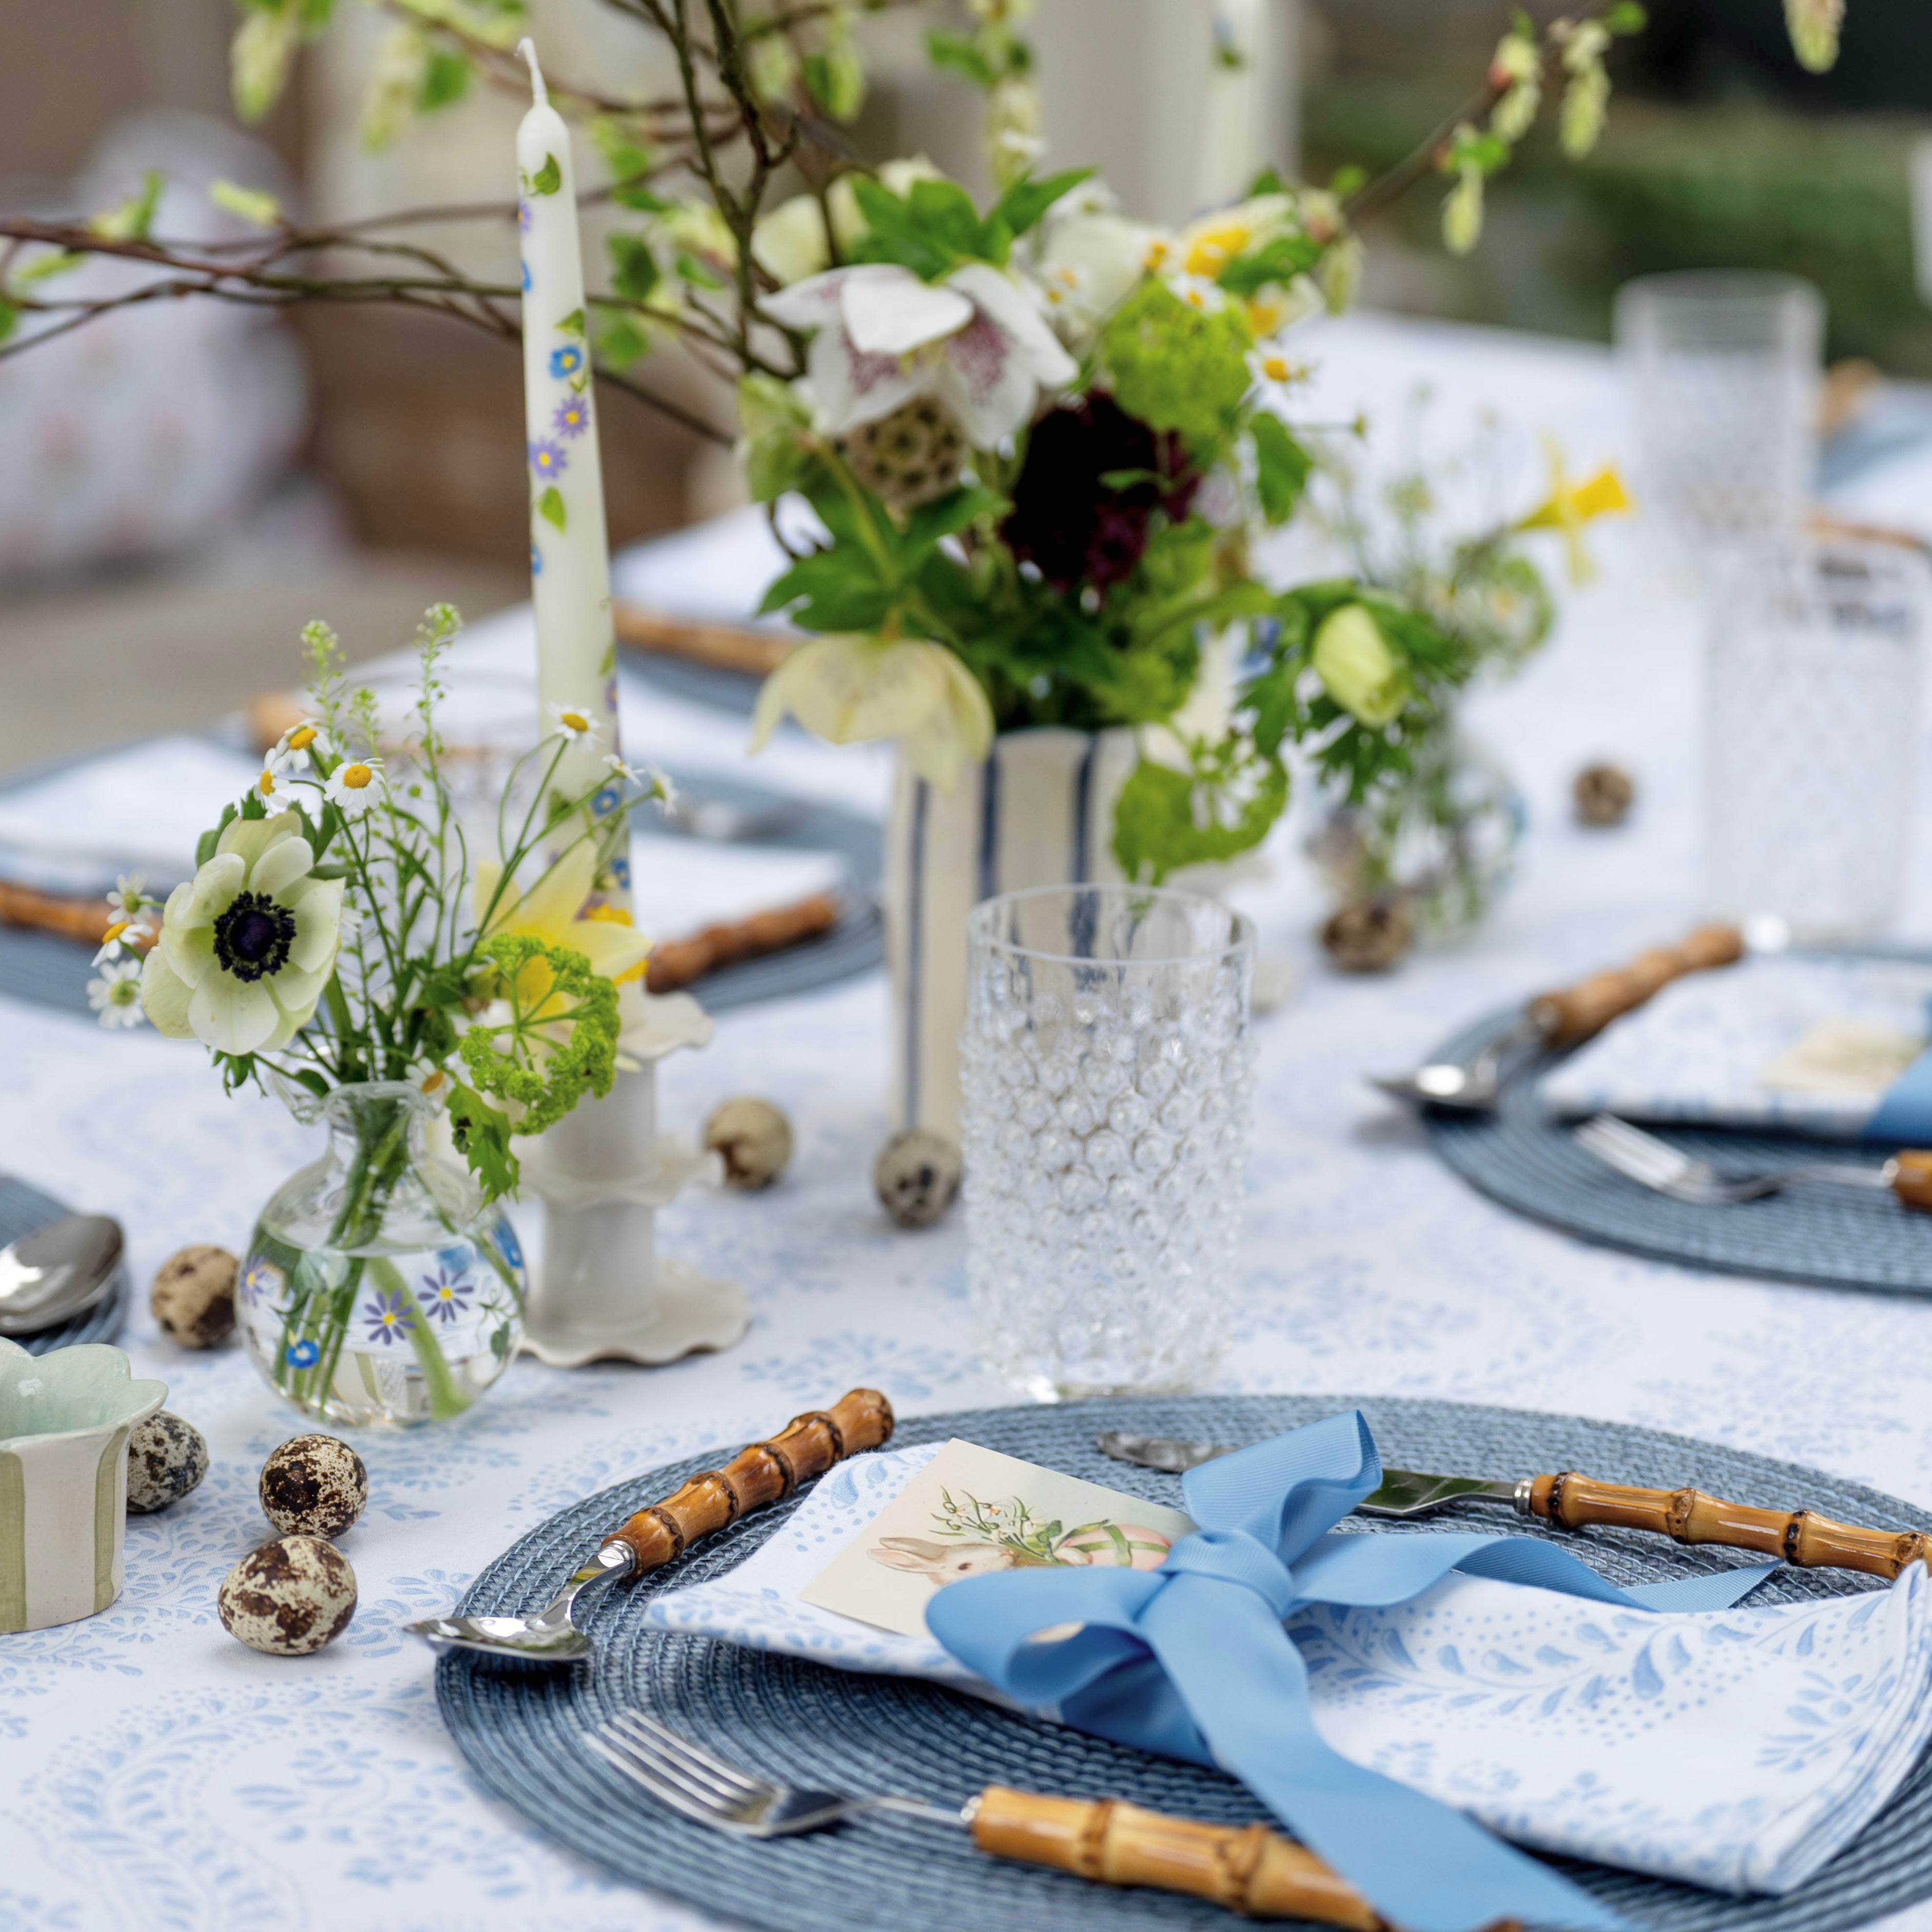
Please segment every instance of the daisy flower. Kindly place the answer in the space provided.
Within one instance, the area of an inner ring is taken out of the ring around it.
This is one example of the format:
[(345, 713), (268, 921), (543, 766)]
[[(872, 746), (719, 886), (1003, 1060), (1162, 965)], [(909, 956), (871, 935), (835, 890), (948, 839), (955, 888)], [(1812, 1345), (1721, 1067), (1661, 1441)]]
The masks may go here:
[(313, 806), (312, 787), (297, 787), (278, 764), (266, 764), (250, 788), (271, 818), (292, 809), (309, 809)]
[(614, 779), (620, 784), (645, 788), (647, 782), (620, 754), (609, 752), (604, 755), (602, 762)]
[(1309, 364), (1290, 359), (1277, 348), (1262, 346), (1250, 351), (1246, 358), (1247, 367), (1257, 392), (1270, 400), (1287, 400), (1288, 392), (1296, 386), (1307, 381), (1311, 372)]
[(144, 896), (145, 878), (140, 873), (118, 875), (114, 889), (106, 895), (108, 907), (115, 920), (130, 924), (136, 920), (144, 910), (160, 903)]
[(268, 754), (267, 762), (281, 772), (307, 772), (310, 758), (320, 760), (332, 755), (334, 748), (325, 729), (314, 719), (304, 720), (283, 734)]
[(384, 787), (380, 760), (372, 759), (344, 761), (329, 778), (325, 788), (325, 796), (349, 818), (358, 818), (381, 797)]
[(90, 1005), (99, 1016), (101, 1024), (111, 1029), (140, 1026), (144, 1017), (140, 1002), (142, 964), (136, 960), (118, 960), (104, 964), (99, 976), (88, 981), (87, 990)]
[(546, 706), (546, 710), (556, 730), (569, 741), (574, 742), (587, 738), (595, 739), (600, 735), (590, 715), (590, 707), (553, 702)]
[(97, 968), (111, 961), (120, 959), (152, 930), (146, 922), (119, 920), (110, 924), (103, 934), (101, 944), (91, 964)]

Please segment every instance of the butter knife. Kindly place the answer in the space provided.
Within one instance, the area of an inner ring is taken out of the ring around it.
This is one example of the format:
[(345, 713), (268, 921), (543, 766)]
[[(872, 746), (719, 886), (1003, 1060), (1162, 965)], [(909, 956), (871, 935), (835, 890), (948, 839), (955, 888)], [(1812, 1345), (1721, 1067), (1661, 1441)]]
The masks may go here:
[[(1465, 1502), (1504, 1503), (1523, 1514), (1576, 1530), (1591, 1523), (1658, 1532), (1684, 1544), (1714, 1544), (1771, 1554), (1796, 1567), (1842, 1568), (1892, 1580), (1914, 1560), (1932, 1567), (1932, 1534), (1917, 1531), (1890, 1532), (1847, 1526), (1808, 1510), (1778, 1511), (1726, 1502), (1688, 1486), (1668, 1491), (1602, 1482), (1572, 1471), (1508, 1480), (1449, 1476), (1384, 1468), (1382, 1483), (1356, 1505), (1356, 1514), (1372, 1517), (1409, 1519), (1430, 1515), (1452, 1504)], [(1096, 1439), (1102, 1453), (1129, 1464), (1178, 1474), (1235, 1450), (1233, 1446), (1106, 1431)]]

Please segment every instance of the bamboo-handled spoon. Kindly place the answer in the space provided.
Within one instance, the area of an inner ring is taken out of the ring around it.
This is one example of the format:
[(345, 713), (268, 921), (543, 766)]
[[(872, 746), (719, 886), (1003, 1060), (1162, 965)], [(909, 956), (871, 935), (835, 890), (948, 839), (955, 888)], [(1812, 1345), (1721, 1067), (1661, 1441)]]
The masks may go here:
[(878, 1390), (860, 1388), (848, 1391), (832, 1408), (797, 1416), (777, 1437), (747, 1447), (723, 1468), (694, 1475), (669, 1497), (640, 1509), (605, 1536), (593, 1557), (568, 1577), (553, 1600), (533, 1614), (497, 1616), (453, 1615), (412, 1622), (404, 1628), (439, 1647), (460, 1648), (499, 1657), (538, 1662), (578, 1663), (594, 1654), (590, 1638), (572, 1621), (575, 1601), (590, 1586), (642, 1575), (674, 1560), (692, 1544), (752, 1511), (782, 1498), (850, 1455), (880, 1447), (891, 1437), (895, 1420), (890, 1402)]

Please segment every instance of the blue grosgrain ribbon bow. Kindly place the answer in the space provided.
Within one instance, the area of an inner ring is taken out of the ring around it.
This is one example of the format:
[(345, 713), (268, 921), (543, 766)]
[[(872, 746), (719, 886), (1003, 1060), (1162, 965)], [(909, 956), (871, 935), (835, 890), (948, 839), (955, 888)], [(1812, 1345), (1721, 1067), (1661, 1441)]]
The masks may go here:
[[(1383, 1916), (1408, 1932), (1472, 1932), (1502, 1919), (1610, 1932), (1625, 1922), (1557, 1873), (1504, 1844), (1456, 1810), (1343, 1758), (1324, 1744), (1312, 1720), (1306, 1670), (1283, 1620), (1300, 1604), (1384, 1607), (1411, 1600), (1454, 1570), (1635, 1609), (1685, 1611), (1728, 1607), (1776, 1566), (1756, 1566), (1624, 1590), (1551, 1543), (1502, 1534), (1338, 1534), (1334, 1527), (1381, 1482), (1380, 1459), (1365, 1418), (1352, 1410), (1200, 1466), (1184, 1478), (1186, 1508), (1201, 1528), (1178, 1542), (1157, 1571), (1078, 1568), (1022, 1570), (960, 1581), (937, 1594), (926, 1612), (929, 1630), (952, 1654), (1024, 1706), (1111, 1740), (1223, 1768), (1240, 1780), (1282, 1822), (1360, 1889)], [(1074, 1623), (1078, 1632), (1058, 1640), (1032, 1641), (1036, 1632)]]

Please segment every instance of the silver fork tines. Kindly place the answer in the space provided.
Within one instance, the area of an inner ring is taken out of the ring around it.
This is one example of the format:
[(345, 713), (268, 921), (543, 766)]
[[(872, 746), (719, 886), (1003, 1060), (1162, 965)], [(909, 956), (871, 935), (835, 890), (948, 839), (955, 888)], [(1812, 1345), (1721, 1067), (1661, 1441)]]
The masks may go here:
[(1873, 1166), (1817, 1162), (1786, 1165), (1746, 1175), (1724, 1176), (1713, 1166), (1613, 1115), (1602, 1113), (1584, 1121), (1574, 1130), (1578, 1142), (1610, 1167), (1648, 1188), (1694, 1205), (1736, 1205), (1766, 1197), (1793, 1183), (1816, 1182), (1875, 1190), (1889, 1188), (1898, 1170), (1896, 1160)]
[(585, 1744), (624, 1776), (684, 1817), (738, 1835), (765, 1839), (818, 1829), (865, 1810), (884, 1809), (958, 1826), (966, 1822), (963, 1812), (898, 1796), (857, 1796), (786, 1784), (751, 1774), (720, 1759), (655, 1718), (633, 1710), (620, 1714), (582, 1737)]

